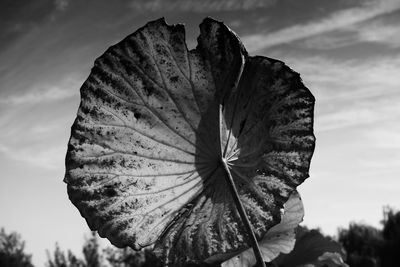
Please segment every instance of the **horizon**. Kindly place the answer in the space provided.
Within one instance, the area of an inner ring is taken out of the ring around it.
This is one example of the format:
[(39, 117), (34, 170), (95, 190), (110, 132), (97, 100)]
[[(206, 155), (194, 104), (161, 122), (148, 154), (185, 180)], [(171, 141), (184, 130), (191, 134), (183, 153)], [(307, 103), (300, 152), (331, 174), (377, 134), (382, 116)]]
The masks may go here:
[(26, 242), (26, 252), (33, 254), (33, 264), (40, 266), (46, 261), (46, 249), (53, 250), (57, 241), (62, 249), (69, 248), (79, 256), (84, 235), (90, 231), (85, 221), (69, 200), (63, 179), (65, 168), (64, 160), (71, 127), (80, 102), (79, 89), (87, 77), (94, 62), (108, 47), (120, 41), (149, 21), (164, 17), (169, 24), (185, 23), (188, 48), (195, 48), (198, 26), (205, 17), (210, 16), (223, 22), (237, 33), (250, 55), (261, 55), (281, 60), (301, 75), (303, 82), (316, 97), (314, 129), (316, 146), (310, 169), (310, 176), (298, 189), (302, 197), (305, 209), (304, 225), (311, 228), (319, 227), (325, 234), (334, 235), (339, 227), (347, 227), (351, 221), (366, 223), (380, 229), (385, 205), (400, 210), (399, 193), (400, 185), (398, 165), (400, 161), (400, 74), (400, 2), (395, 0), (320, 1), (266, 0), (231, 0), (198, 2), (194, 0), (138, 1), (123, 1), (108, 5), (106, 1), (77, 2), (70, 0), (47, 0), (23, 3), (8, 0), (1, 3), (0, 34), (0, 166), (3, 171), (0, 181), (0, 225), (8, 232), (17, 231)]

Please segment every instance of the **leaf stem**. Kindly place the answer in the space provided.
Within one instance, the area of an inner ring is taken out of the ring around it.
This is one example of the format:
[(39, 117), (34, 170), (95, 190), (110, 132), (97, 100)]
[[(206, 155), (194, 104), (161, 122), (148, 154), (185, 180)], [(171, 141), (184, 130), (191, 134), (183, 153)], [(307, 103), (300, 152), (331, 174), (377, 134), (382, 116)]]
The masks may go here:
[(226, 174), (226, 179), (228, 183), (230, 189), (237, 209), (242, 220), (247, 231), (247, 234), (254, 252), (257, 263), (257, 267), (266, 267), (265, 263), (264, 263), (260, 249), (255, 235), (251, 225), (244, 208), (242, 203), (239, 197), (237, 189), (225, 158), (222, 158), (221, 161), (227, 175)]

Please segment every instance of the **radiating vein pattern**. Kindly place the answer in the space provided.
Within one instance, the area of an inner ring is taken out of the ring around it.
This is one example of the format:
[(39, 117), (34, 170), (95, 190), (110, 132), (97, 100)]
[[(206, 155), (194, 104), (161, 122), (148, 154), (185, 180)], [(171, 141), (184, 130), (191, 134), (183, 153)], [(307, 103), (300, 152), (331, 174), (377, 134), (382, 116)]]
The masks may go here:
[(249, 245), (244, 226), (236, 209), (225, 179), (226, 174), (221, 164), (222, 156), (226, 160), (257, 238), (261, 239), (280, 219), (280, 210), (292, 191), (308, 177), (309, 165), (314, 148), (313, 121), (314, 98), (296, 73), (279, 61), (263, 57), (250, 57), (236, 35), (222, 23), (208, 18), (201, 23), (197, 48), (188, 52), (183, 25), (167, 25), (163, 19), (151, 22), (109, 49), (96, 60), (89, 76), (81, 88), (81, 102), (71, 132), (66, 159), (66, 173), (64, 181), (68, 184), (69, 199), (75, 204), (90, 227), (119, 247), (129, 246), (138, 249), (152, 244), (166, 266), (181, 266), (190, 261), (199, 262), (246, 249)]

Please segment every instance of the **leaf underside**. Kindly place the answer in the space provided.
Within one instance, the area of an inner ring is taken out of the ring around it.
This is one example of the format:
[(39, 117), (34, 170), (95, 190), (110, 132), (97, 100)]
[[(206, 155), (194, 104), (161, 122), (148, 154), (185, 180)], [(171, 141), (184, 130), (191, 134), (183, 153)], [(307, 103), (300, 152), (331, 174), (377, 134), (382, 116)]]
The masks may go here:
[(72, 127), (66, 159), (66, 172), (64, 180), (68, 185), (69, 198), (78, 209), (90, 227), (119, 247), (130, 246), (136, 250), (152, 244), (167, 266), (181, 266), (188, 261), (200, 262), (214, 255), (240, 251), (249, 247), (245, 231), (227, 186), (221, 161), (222, 157), (227, 161), (242, 202), (258, 240), (262, 238), (268, 230), (280, 221), (280, 211), (292, 191), (308, 177), (309, 165), (314, 148), (313, 121), (314, 98), (301, 81), (300, 76), (280, 61), (260, 56), (249, 57), (237, 36), (221, 22), (208, 18), (201, 23), (197, 49), (188, 51), (185, 41), (184, 25), (167, 25), (163, 18), (149, 23), (109, 49), (96, 60), (89, 76), (81, 88), (81, 101), (76, 120)]
[[(304, 210), (301, 198), (297, 191), (293, 191), (289, 199), (284, 205), (284, 213), (282, 214), (280, 223), (271, 228), (258, 243), (261, 251), (263, 260), (266, 262), (270, 262), (282, 253), (287, 253), (291, 252), (295, 245), (296, 237), (295, 239), (297, 226), (303, 221), (304, 214)], [(221, 267), (253, 267), (256, 263), (256, 259), (253, 250), (250, 248), (236, 255), (225, 255), (226, 257), (222, 258), (223, 264), (222, 262)], [(287, 266), (283, 264), (282, 266)]]

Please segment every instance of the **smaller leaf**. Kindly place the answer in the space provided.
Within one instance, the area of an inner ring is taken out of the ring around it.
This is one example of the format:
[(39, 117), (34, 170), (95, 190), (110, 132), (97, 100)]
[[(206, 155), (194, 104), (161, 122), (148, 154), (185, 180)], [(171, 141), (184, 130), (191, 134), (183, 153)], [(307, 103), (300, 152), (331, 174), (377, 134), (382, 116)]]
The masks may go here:
[(320, 266), (335, 267), (340, 266), (344, 267), (348, 267), (349, 266), (345, 263), (344, 262), (342, 257), (340, 253), (334, 252), (325, 252), (324, 254), (319, 257), (317, 262), (315, 266)]
[[(264, 261), (269, 262), (276, 258), (281, 253), (289, 253), (295, 247), (295, 230), (299, 224), (303, 220), (304, 210), (300, 196), (296, 190), (291, 195), (289, 199), (284, 205), (284, 210), (281, 218), (281, 222), (270, 229), (264, 237), (259, 243), (260, 248)], [(256, 260), (252, 248), (250, 248), (222, 263), (221, 267), (250, 267), (256, 265)]]
[(287, 255), (281, 255), (273, 261), (279, 266), (292, 267), (320, 267), (324, 266), (333, 267), (348, 267), (348, 265), (344, 263), (345, 256), (346, 256), (344, 251), (340, 244), (328, 237), (324, 237), (318, 230), (308, 230), (302, 227), (299, 227), (296, 237), (296, 243), (292, 252)]

